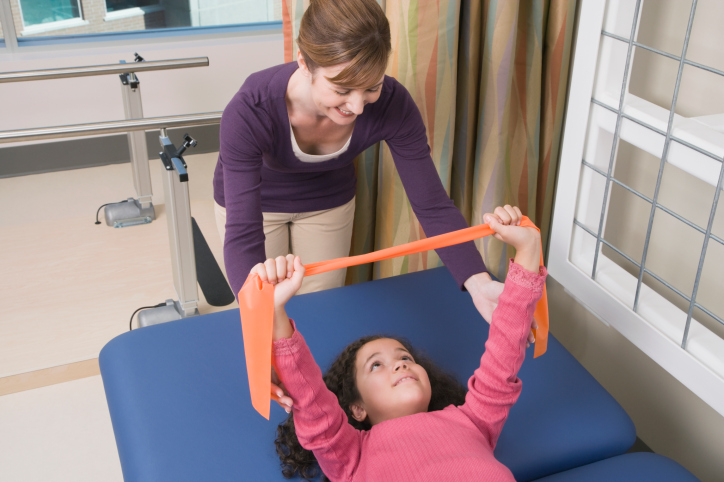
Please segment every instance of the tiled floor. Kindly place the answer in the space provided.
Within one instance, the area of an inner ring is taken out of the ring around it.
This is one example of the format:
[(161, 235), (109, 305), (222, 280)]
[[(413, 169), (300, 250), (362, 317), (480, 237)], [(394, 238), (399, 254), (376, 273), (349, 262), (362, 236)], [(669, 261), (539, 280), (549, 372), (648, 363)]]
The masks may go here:
[[(129, 318), (135, 309), (174, 298), (160, 161), (150, 161), (157, 220), (148, 225), (117, 229), (93, 224), (97, 206), (135, 196), (129, 164), (115, 165), (5, 179), (0, 180), (0, 246), (0, 302), (4, 309), (0, 321), (0, 481), (52, 480), (57, 481), (109, 481), (122, 479), (103, 389), (97, 366), (98, 353), (110, 339), (128, 330)], [(216, 154), (184, 156), (189, 166), (191, 211), (223, 269), (222, 249), (214, 221), (211, 182)], [(221, 308), (208, 306), (199, 290), (201, 314), (236, 307), (236, 304)]]

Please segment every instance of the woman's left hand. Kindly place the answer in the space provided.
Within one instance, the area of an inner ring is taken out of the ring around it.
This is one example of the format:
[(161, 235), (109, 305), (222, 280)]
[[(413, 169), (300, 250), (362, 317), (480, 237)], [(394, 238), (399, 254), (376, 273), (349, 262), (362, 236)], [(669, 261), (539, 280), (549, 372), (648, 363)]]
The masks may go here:
[(475, 306), (483, 317), (489, 324), (492, 319), (492, 314), (497, 306), (499, 297), (503, 290), (504, 284), (493, 280), (487, 272), (477, 274), (470, 277), (464, 284), (471, 296)]
[[(464, 284), (471, 296), (475, 306), (485, 320), (490, 323), (492, 319), (492, 314), (497, 306), (499, 297), (503, 290), (504, 284), (493, 280), (488, 273), (480, 273), (469, 278)], [(528, 336), (526, 347), (535, 341), (535, 337), (531, 331)], [(532, 328), (537, 329), (537, 324), (534, 319)]]

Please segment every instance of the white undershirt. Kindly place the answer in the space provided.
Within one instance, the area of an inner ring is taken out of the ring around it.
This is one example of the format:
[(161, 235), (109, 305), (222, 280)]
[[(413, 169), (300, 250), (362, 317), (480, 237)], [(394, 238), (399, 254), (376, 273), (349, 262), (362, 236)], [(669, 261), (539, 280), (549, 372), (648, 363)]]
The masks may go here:
[(290, 122), (291, 140), (293, 151), (298, 159), (303, 162), (313, 163), (326, 161), (337, 157), (346, 152), (350, 144), (352, 135), (351, 134), (344, 146), (341, 149), (334, 153), (322, 155), (313, 155), (302, 152), (298, 145)]

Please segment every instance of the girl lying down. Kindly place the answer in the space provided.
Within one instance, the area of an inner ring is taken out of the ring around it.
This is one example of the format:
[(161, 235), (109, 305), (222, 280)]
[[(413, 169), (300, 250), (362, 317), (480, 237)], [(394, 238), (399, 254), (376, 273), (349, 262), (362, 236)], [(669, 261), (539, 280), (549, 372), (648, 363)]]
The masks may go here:
[(535, 228), (518, 227), (521, 215), (518, 209), (507, 206), (483, 217), (494, 231), (496, 238), (517, 248), (498, 305), (493, 314), (489, 335), (479, 367), (469, 379), (467, 391), (453, 378), (422, 357), (404, 340), (379, 336), (364, 337), (344, 348), (324, 378), (296, 325), (286, 316), (285, 305), (301, 286), (304, 270), (300, 259), (291, 255), (268, 260), (254, 268), (264, 267), (270, 281), (275, 283), (274, 301), (273, 362), (279, 377), (289, 394), (286, 398), (290, 416), (278, 429), (276, 444), (285, 477), (300, 476), (310, 478), (316, 475), (317, 465), (331, 481), (514, 481), (512, 472), (494, 458), (493, 451), (510, 410), (520, 394), (522, 383), (516, 376), (523, 361), (536, 303), (542, 294), (547, 269), (540, 265), (540, 234)]

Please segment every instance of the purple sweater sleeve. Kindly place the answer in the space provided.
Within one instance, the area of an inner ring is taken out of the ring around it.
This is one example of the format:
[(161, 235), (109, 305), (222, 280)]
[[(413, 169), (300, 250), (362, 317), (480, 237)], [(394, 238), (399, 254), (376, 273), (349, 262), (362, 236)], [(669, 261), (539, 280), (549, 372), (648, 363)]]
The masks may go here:
[(220, 140), (219, 163), (223, 173), (224, 205), (227, 211), (226, 230), (227, 235), (224, 241), (224, 257), (227, 274), (233, 291), (237, 295), (252, 267), (257, 263), (266, 260), (265, 254), (261, 200), (261, 184), (262, 152), (268, 147), (263, 144), (272, 138), (270, 121), (264, 110), (254, 103), (253, 98), (241, 90), (229, 104), (222, 115), (220, 130)]
[[(392, 104), (388, 110), (392, 119), (387, 118), (398, 126), (394, 135), (385, 139), (393, 156), (394, 161), (412, 208), (421, 224), (426, 236), (430, 237), (457, 230), (467, 228), (468, 224), (445, 190), (431, 156), (425, 127), (420, 112), (409, 93), (400, 83), (395, 82), (400, 91), (392, 99)], [(438, 254), (461, 289), (464, 283), (470, 276), (488, 271), (473, 241), (457, 245), (437, 250)]]
[(538, 274), (526, 270), (519, 265), (511, 261), (503, 292), (500, 296), (498, 305), (493, 314), (488, 338), (480, 366), (469, 380), (466, 401), (461, 409), (476, 425), (489, 441), (491, 449), (494, 449), (510, 410), (519, 397), (522, 384), (517, 374), (524, 360), (526, 339), (530, 329), (536, 304), (540, 298), (547, 273), (546, 268), (541, 266)]
[(295, 328), (292, 338), (276, 340), (273, 344), (273, 360), (277, 372), (293, 401), (293, 414), (296, 433), (301, 446), (313, 452), (324, 474), (331, 480), (350, 480), (359, 463), (361, 454), (362, 434), (351, 426), (335, 395), (328, 390), (322, 378), (322, 374), (302, 336)]

